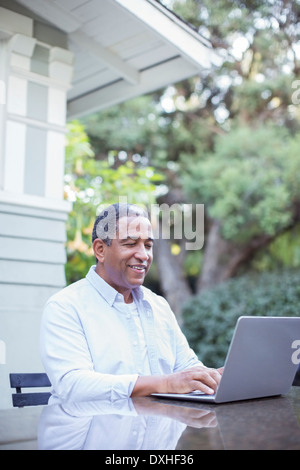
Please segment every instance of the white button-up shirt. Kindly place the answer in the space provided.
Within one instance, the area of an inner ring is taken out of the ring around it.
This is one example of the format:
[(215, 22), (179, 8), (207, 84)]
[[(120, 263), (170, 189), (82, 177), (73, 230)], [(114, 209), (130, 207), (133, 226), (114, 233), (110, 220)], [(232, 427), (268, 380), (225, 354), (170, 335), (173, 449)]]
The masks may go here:
[[(133, 316), (122, 295), (104, 281), (96, 272), (93, 265), (85, 278), (65, 288), (50, 298), (44, 309), (41, 328), (41, 356), (44, 367), (53, 386), (51, 401), (54, 402), (56, 397), (63, 401), (70, 401), (108, 399), (113, 401), (130, 396), (139, 375), (146, 375), (140, 339)], [(201, 363), (188, 345), (187, 341), (180, 329), (174, 315), (165, 299), (155, 294), (145, 287), (138, 287), (132, 291), (138, 310), (146, 343), (151, 375), (167, 374), (185, 369)]]

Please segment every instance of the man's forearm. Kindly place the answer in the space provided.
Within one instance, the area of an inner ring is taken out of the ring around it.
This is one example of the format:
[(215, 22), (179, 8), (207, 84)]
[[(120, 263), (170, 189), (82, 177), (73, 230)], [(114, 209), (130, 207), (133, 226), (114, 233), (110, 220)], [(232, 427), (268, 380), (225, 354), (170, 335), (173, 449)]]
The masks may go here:
[(142, 376), (138, 377), (132, 392), (131, 396), (134, 397), (151, 395), (153, 393), (188, 393), (195, 390), (199, 390), (207, 394), (213, 394), (216, 390), (221, 378), (221, 370), (211, 369), (204, 366), (197, 366), (186, 370), (166, 375), (150, 376)]
[(154, 376), (139, 376), (136, 382), (132, 392), (131, 397), (148, 396), (154, 393), (165, 393), (167, 390), (167, 376), (160, 375)]

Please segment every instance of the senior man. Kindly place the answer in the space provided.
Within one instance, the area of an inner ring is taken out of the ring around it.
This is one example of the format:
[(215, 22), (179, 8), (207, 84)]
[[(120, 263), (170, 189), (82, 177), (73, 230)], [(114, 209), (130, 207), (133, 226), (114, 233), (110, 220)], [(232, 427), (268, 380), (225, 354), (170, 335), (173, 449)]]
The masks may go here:
[(114, 204), (105, 209), (95, 220), (92, 239), (96, 265), (91, 267), (86, 277), (70, 285), (51, 297), (45, 306), (41, 329), (41, 360), (53, 386), (51, 402), (105, 399), (113, 400), (138, 396), (146, 396), (156, 392), (171, 393), (186, 393), (197, 390), (212, 394), (216, 389), (221, 377), (221, 371), (205, 367), (190, 348), (178, 325), (174, 315), (165, 299), (143, 286), (144, 280), (153, 260), (153, 237), (151, 224), (146, 212), (137, 206), (128, 204)]

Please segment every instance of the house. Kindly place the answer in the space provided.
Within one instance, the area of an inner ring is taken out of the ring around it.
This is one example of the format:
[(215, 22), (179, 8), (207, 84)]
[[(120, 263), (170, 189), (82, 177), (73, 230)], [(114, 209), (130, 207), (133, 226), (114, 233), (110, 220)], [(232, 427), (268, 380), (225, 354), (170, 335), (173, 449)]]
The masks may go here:
[(0, 0), (0, 338), (3, 354), (0, 363), (0, 409), (12, 407), (8, 378), (9, 372), (38, 372), (43, 370), (39, 356), (39, 337), (40, 319), (44, 303), (53, 293), (65, 285), (64, 265), (66, 260), (64, 245), (66, 240), (65, 225), (71, 206), (63, 197), (65, 119), (73, 119), (182, 80), (211, 67), (213, 53), (208, 42), (192, 28), (156, 0)]

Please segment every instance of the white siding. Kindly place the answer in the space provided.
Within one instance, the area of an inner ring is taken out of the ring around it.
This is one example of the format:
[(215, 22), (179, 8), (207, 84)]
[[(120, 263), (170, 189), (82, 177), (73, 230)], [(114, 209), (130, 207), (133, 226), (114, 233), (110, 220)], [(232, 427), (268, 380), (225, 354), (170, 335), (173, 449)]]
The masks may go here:
[(66, 259), (64, 244), (66, 238), (65, 227), (66, 213), (30, 207), (1, 203), (0, 208), (0, 335), (1, 344), (5, 346), (6, 364), (2, 364), (0, 368), (1, 398), (0, 408), (11, 408), (11, 393), (8, 382), (9, 372), (38, 372), (43, 371), (39, 354), (39, 338), (40, 320), (44, 305), (50, 296), (65, 285), (65, 276), (64, 267)]

